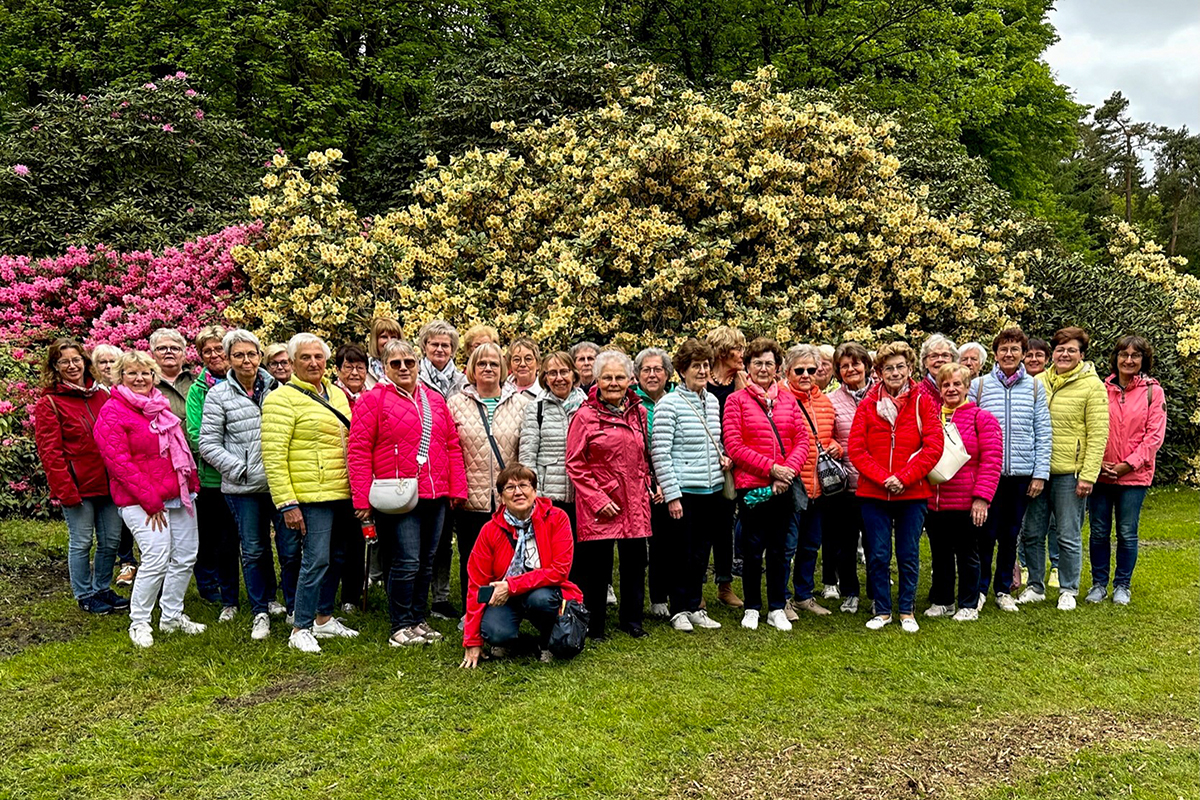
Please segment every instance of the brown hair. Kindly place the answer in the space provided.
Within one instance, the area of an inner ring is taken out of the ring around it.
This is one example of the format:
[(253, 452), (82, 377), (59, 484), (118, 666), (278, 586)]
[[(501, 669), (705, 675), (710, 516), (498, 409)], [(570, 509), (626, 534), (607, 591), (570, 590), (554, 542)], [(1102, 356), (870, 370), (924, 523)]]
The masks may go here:
[(84, 362), (84, 372), (82, 380), (86, 382), (87, 377), (92, 374), (92, 362), (89, 352), (77, 341), (68, 337), (63, 337), (55, 340), (48, 348), (46, 358), (41, 367), (43, 387), (52, 387), (61, 379), (57, 370), (57, 364), (63, 350), (74, 349), (78, 351)]
[(879, 347), (874, 360), (873, 367), (877, 373), (881, 373), (884, 365), (888, 359), (897, 356), (903, 356), (907, 361), (910, 371), (910, 375), (916, 371), (917, 366), (915, 353), (909, 344), (904, 341), (896, 341)]
[(523, 348), (531, 351), (535, 359), (535, 363), (540, 363), (541, 359), (541, 353), (538, 344), (532, 339), (528, 337), (519, 337), (509, 343), (505, 358), (507, 363), (511, 366), (511, 360), (516, 348)]
[(575, 367), (574, 362), (569, 353), (562, 351), (557, 351), (547, 354), (542, 360), (538, 378), (538, 382), (544, 389), (550, 390), (546, 380), (546, 373), (552, 361), (557, 361), (563, 364), (573, 374), (573, 385), (578, 385), (580, 380), (579, 370)]
[(535, 471), (518, 462), (513, 462), (506, 466), (497, 476), (495, 486), (497, 492), (502, 494), (505, 487), (511, 480), (525, 480), (529, 482), (536, 491), (537, 487), (537, 475)]
[(1112, 374), (1118, 374), (1118, 359), (1121, 352), (1131, 346), (1142, 355), (1142, 363), (1141, 372), (1147, 376), (1153, 372), (1154, 362), (1153, 348), (1145, 338), (1137, 335), (1125, 335), (1117, 340), (1110, 361), (1110, 369)]
[(377, 343), (379, 335), (383, 333), (390, 333), (397, 338), (402, 337), (402, 330), (397, 320), (389, 317), (376, 317), (371, 320), (369, 337), (366, 349), (371, 358), (379, 358), (380, 354)]
[(774, 355), (777, 368), (782, 371), (783, 365), (783, 351), (777, 342), (773, 339), (765, 337), (758, 337), (749, 343), (746, 347), (744, 353), (744, 358), (746, 365), (756, 357), (768, 352)]
[(714, 360), (714, 351), (712, 345), (693, 337), (684, 341), (677, 349), (672, 359), (673, 366), (677, 372), (681, 373), (686, 371), (693, 363), (708, 360), (712, 367)]
[(744, 334), (737, 328), (723, 325), (715, 328), (707, 334), (706, 339), (709, 345), (714, 349), (714, 361), (721, 361), (728, 357), (733, 350), (746, 348), (746, 340)]
[(836, 376), (841, 379), (840, 369), (843, 358), (849, 358), (863, 365), (869, 372), (872, 368), (872, 360), (868, 351), (863, 345), (855, 341), (847, 341), (840, 344), (835, 351), (833, 360)]
[(499, 333), (494, 327), (481, 323), (477, 323), (468, 328), (461, 336), (462, 345), (464, 349), (463, 353), (468, 359), (476, 347), (476, 340), (481, 338), (486, 337), (493, 343), (499, 344)]
[(994, 355), (1001, 345), (1006, 343), (1013, 342), (1019, 343), (1022, 349), (1022, 353), (1026, 352), (1029, 348), (1030, 341), (1028, 337), (1020, 327), (1014, 326), (1001, 330), (994, 338), (992, 344), (992, 351)]
[(337, 350), (334, 359), (336, 368), (340, 370), (345, 362), (368, 364), (368, 359), (367, 354), (360, 345), (353, 343), (341, 345)]
[(1080, 342), (1081, 355), (1085, 355), (1087, 351), (1090, 341), (1090, 337), (1082, 328), (1070, 326), (1062, 328), (1055, 332), (1051, 340), (1051, 344), (1056, 348), (1073, 339)]
[(1032, 351), (1039, 351), (1049, 356), (1051, 351), (1049, 344), (1046, 341), (1039, 338), (1030, 338), (1028, 341), (1027, 352)]

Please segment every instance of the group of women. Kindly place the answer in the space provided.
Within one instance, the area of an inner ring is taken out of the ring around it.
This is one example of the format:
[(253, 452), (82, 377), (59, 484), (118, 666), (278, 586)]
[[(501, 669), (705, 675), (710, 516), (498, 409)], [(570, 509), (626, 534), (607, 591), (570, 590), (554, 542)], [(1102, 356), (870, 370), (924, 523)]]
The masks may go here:
[[(129, 608), (131, 641), (152, 646), (151, 613), (159, 604), (159, 631), (203, 632), (183, 611), (184, 592), (194, 573), (201, 597), (220, 605), (219, 622), (237, 619), (243, 580), (253, 640), (269, 637), (272, 617), (286, 616), (290, 647), (319, 653), (321, 639), (358, 636), (343, 614), (364, 605), (371, 579), (385, 583), (393, 646), (420, 646), (443, 639), (429, 617), (460, 618), (467, 668), (515, 644), (522, 619), (537, 627), (542, 648), (569, 601), (581, 601), (590, 639), (604, 638), (616, 554), (619, 630), (641, 638), (648, 576), (650, 612), (681, 632), (722, 627), (707, 612), (703, 590), (711, 558), (719, 602), (742, 610), (742, 627), (789, 630), (801, 614), (859, 611), (858, 551), (865, 555), (867, 628), (878, 631), (898, 617), (902, 630), (915, 633), (920, 532), (928, 532), (933, 575), (926, 616), (974, 621), (991, 591), (1002, 611), (1047, 599), (1046, 542), (1057, 543), (1058, 608), (1073, 609), (1080, 585), (1083, 513), (1091, 506), (1091, 603), (1109, 595), (1111, 528), (1118, 530), (1113, 602), (1129, 603), (1139, 515), (1166, 429), (1165, 396), (1153, 377), (1153, 349), (1138, 335), (1116, 341), (1104, 381), (1086, 358), (1090, 337), (1077, 327), (1058, 330), (1048, 344), (1008, 327), (986, 348), (931, 335), (916, 353), (906, 342), (886, 343), (873, 353), (852, 340), (833, 348), (803, 344), (788, 349), (725, 326), (682, 342), (673, 354), (651, 347), (635, 356), (590, 342), (546, 354), (528, 337), (501, 347), (497, 331), (481, 324), (462, 334), (443, 321), (430, 322), (410, 345), (395, 320), (378, 319), (366, 343), (337, 349), (310, 333), (264, 347), (250, 331), (207, 327), (193, 341), (204, 367), (195, 376), (183, 367), (186, 343), (177, 331), (162, 328), (150, 337), (150, 352), (94, 350), (61, 338), (46, 353), (43, 396), (34, 409), (39, 453), (69, 528), (71, 585), (82, 609), (96, 614)], [(124, 530), (141, 554), (129, 600), (110, 586)], [(458, 540), (462, 612), (450, 600), (451, 538)], [(893, 557), (899, 574), (896, 609), (890, 588)], [(1018, 597), (1020, 558), (1028, 570), (1028, 584)], [(818, 553), (823, 554), (821, 598), (815, 585)], [(744, 600), (732, 587), (739, 559)]]

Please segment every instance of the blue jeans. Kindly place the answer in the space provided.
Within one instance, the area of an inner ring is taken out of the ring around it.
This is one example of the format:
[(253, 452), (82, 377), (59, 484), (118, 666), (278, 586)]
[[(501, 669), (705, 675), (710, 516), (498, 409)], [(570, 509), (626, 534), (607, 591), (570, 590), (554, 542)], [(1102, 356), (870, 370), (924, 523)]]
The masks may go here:
[[(794, 513), (790, 524), (785, 552), (785, 562), (791, 564), (794, 560), (793, 583), (796, 600), (801, 602), (812, 598), (815, 582), (815, 568), (822, 541), (822, 532), (823, 498), (810, 498), (808, 509)], [(785, 590), (785, 596), (790, 600), (793, 593)]]
[[(282, 588), (284, 600), (288, 613), (293, 613), (295, 609), (296, 595), (301, 559), (302, 539), (298, 532), (284, 526), (282, 514), (275, 510), (272, 520), (275, 531), (275, 546), (279, 561), (279, 581), (275, 579), (274, 567), (269, 550), (264, 555), (264, 561), (269, 571), (266, 583), (268, 601), (275, 598), (278, 588)], [(277, 586), (281, 580), (282, 586)]]
[(1141, 508), (1148, 490), (1146, 486), (1125, 486), (1112, 484), (1096, 483), (1090, 498), (1090, 526), (1089, 549), (1093, 586), (1108, 587), (1111, 558), (1110, 538), (1114, 514), (1117, 534), (1116, 557), (1116, 571), (1113, 581), (1115, 587), (1130, 588), (1132, 575), (1138, 555), (1138, 528)]
[(551, 629), (556, 621), (561, 600), (561, 591), (555, 587), (542, 587), (521, 595), (511, 596), (503, 606), (485, 606), (480, 627), (480, 636), (491, 646), (507, 646), (518, 639), (521, 620), (528, 619), (538, 631), (541, 644), (546, 645)]
[(446, 515), (448, 503), (445, 498), (431, 499), (420, 499), (412, 511), (403, 515), (378, 514), (374, 516), (382, 554), (382, 562), (387, 568), (387, 591), (392, 633), (425, 622), (434, 561)]
[(927, 509), (926, 500), (880, 500), (862, 497), (863, 542), (867, 563), (867, 582), (877, 615), (888, 616), (892, 610), (890, 579), (893, 533), (895, 538), (895, 551), (899, 580), (899, 614), (914, 614), (920, 564), (919, 541)]
[(787, 539), (794, 514), (794, 502), (789, 491), (751, 507), (740, 504), (739, 514), (742, 525), (743, 585), (745, 609), (762, 611), (762, 583), (764, 551), (768, 606), (769, 611), (784, 609), (788, 569), (786, 558)]
[(1061, 592), (1074, 595), (1078, 593), (1082, 561), (1082, 543), (1081, 539), (1082, 511), (1086, 500), (1076, 495), (1077, 477), (1072, 473), (1051, 476), (1044, 490), (1038, 497), (1031, 500), (1026, 513), (1022, 543), (1029, 572), (1028, 588), (1040, 593), (1045, 591), (1046, 542), (1051, 513), (1057, 525), (1059, 549), (1059, 579)]
[(318, 616), (331, 616), (334, 609), (339, 572), (343, 559), (340, 536), (334, 534), (335, 527), (351, 525), (359, 528), (349, 499), (300, 504), (307, 532), (301, 537), (301, 555), (296, 594), (293, 628), (310, 629)]
[(248, 494), (226, 494), (225, 498), (237, 526), (241, 544), (241, 561), (243, 576), (252, 614), (267, 613), (269, 599), (274, 599), (268, 587), (273, 583), (274, 562), (271, 551), (271, 531), (276, 512), (269, 492)]
[[(112, 581), (114, 565), (121, 535), (122, 523), (118, 508), (108, 496), (84, 498), (79, 505), (63, 508), (69, 534), (68, 545), (68, 567), (73, 594), (77, 600), (82, 600), (109, 589)], [(90, 557), (93, 538), (96, 544), (96, 552), (93, 564)]]

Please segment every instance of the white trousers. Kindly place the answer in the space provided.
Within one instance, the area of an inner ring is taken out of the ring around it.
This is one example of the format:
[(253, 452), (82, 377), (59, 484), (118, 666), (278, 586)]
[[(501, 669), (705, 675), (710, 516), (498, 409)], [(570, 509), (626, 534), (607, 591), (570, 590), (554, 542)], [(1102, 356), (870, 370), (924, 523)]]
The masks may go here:
[(191, 578), (198, 551), (198, 531), (195, 514), (184, 508), (165, 509), (164, 514), (167, 524), (163, 530), (154, 530), (148, 525), (146, 511), (139, 506), (120, 507), (121, 516), (140, 548), (141, 560), (134, 582), (130, 604), (130, 625), (150, 624), (155, 600), (159, 599), (162, 621), (177, 619), (183, 612), (183, 598)]

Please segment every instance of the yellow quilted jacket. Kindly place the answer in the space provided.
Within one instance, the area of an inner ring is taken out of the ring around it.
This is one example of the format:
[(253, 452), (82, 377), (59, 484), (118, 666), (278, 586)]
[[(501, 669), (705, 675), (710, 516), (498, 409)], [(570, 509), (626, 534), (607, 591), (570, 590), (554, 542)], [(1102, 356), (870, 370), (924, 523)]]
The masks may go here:
[[(346, 453), (347, 429), (331, 412), (311, 397), (289, 387), (293, 385), (318, 394), (318, 388), (293, 375), (288, 384), (269, 394), (262, 404), (262, 455), (272, 499), (277, 508), (298, 502), (307, 503), (349, 499), (350, 495)], [(331, 405), (349, 420), (352, 413), (344, 393), (324, 379), (323, 388)]]
[[(499, 506), (494, 487), (496, 477), (502, 469), (495, 459), (479, 409), (483, 407), (474, 385), (466, 385), (461, 393), (451, 397), (447, 402), (456, 424), (460, 439), (468, 484), (468, 496), (465, 507), (469, 511), (491, 511)], [(509, 384), (505, 384), (491, 426), (493, 436), (506, 466), (518, 460), (520, 432), (525, 407), (533, 399), (527, 394), (518, 392)]]
[(1094, 483), (1098, 478), (1109, 432), (1109, 412), (1107, 391), (1090, 362), (1081, 362), (1076, 368), (1063, 375), (1055, 375), (1053, 365), (1036, 377), (1046, 387), (1052, 426), (1052, 449), (1050, 474), (1075, 474), (1080, 479)]

